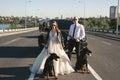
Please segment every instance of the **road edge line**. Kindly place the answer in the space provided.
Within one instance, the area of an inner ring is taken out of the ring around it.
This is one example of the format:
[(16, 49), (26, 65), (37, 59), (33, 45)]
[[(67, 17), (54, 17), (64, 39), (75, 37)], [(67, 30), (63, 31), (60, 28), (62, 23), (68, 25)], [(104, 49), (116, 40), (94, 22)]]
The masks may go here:
[(95, 71), (88, 63), (88, 68), (94, 77), (98, 80), (102, 80), (102, 79)]

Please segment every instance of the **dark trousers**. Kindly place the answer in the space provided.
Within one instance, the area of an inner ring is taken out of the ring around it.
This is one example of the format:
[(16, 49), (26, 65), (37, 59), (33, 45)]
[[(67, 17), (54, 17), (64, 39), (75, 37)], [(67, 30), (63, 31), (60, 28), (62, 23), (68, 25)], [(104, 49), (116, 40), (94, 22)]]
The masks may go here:
[(69, 39), (71, 40), (69, 40), (68, 51), (68, 56), (71, 61), (71, 56), (74, 46), (76, 50), (76, 56), (78, 61), (78, 58), (80, 54), (81, 45), (80, 42), (76, 42), (76, 40)]

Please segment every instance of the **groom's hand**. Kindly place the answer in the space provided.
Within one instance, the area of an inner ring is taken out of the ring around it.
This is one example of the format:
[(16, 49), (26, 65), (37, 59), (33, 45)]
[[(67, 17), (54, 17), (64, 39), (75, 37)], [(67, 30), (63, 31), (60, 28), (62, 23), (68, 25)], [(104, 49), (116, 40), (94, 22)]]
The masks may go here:
[(79, 42), (81, 40), (77, 39), (76, 38), (76, 42)]

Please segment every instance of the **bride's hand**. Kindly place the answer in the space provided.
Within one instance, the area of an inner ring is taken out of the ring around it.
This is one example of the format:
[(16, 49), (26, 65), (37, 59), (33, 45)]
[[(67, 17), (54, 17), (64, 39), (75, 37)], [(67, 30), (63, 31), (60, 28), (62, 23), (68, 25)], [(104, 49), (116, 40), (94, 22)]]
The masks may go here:
[(48, 48), (48, 45), (46, 43), (45, 48)]
[(48, 48), (48, 45), (43, 43), (41, 44), (44, 45), (45, 48)]

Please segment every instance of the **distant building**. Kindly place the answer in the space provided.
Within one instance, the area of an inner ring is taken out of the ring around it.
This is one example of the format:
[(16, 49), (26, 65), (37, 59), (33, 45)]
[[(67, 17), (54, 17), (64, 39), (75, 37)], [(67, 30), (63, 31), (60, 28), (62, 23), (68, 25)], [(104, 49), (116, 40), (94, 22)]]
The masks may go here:
[(59, 17), (55, 17), (55, 19), (59, 19)]
[(61, 15), (61, 19), (63, 19), (63, 15)]
[(117, 6), (110, 6), (110, 19), (115, 19), (117, 16)]

